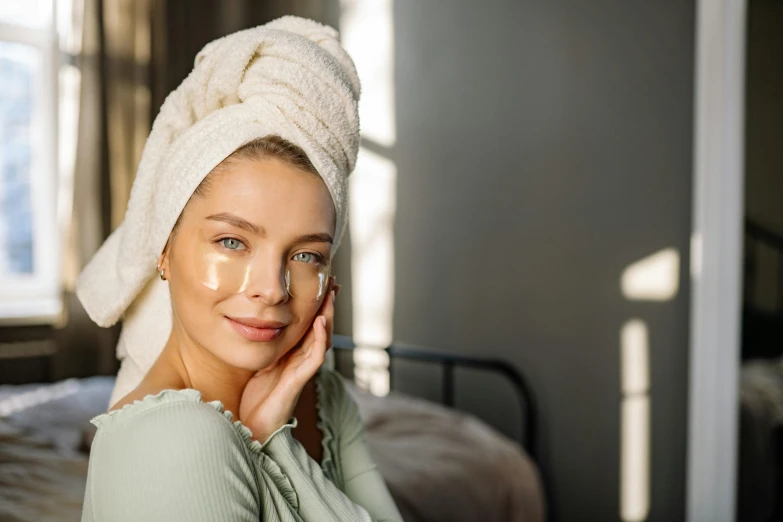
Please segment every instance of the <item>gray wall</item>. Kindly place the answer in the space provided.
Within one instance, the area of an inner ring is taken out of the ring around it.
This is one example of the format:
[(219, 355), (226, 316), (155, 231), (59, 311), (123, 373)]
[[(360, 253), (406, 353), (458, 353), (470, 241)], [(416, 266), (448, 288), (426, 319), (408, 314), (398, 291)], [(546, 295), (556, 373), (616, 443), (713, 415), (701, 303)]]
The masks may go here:
[[(394, 336), (398, 340), (509, 359), (528, 374), (540, 401), (545, 449), (542, 466), (552, 489), (554, 521), (605, 522), (619, 519), (619, 331), (625, 321), (636, 316), (649, 325), (652, 390), (652, 521), (675, 522), (684, 518), (688, 340), (688, 254), (691, 207), (694, 17), (693, 1), (642, 2), (492, 1), (458, 0), (447, 1), (394, 0), (397, 144), (383, 153), (394, 160), (399, 171), (395, 249), (396, 274)], [(679, 295), (664, 303), (627, 302), (620, 290), (620, 275), (628, 265), (665, 247), (676, 247), (682, 256)], [(460, 396), (470, 408), (480, 408), (512, 435), (516, 427), (509, 387), (467, 375), (470, 388)], [(401, 384), (435, 396), (434, 374), (420, 371)]]

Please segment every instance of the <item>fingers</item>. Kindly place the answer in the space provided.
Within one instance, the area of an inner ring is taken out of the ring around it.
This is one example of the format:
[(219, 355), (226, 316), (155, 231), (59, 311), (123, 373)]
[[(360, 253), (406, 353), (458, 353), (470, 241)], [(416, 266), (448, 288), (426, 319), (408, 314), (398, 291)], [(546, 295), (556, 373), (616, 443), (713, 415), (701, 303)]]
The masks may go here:
[(323, 315), (318, 315), (314, 321), (313, 326), (314, 340), (307, 348), (297, 372), (297, 376), (302, 385), (313, 376), (324, 362), (327, 345), (327, 334), (326, 317)]
[(335, 309), (334, 302), (335, 304), (336, 291), (333, 289), (327, 297), (328, 303), (325, 311), (326, 323), (326, 345), (325, 350), (329, 350), (332, 345), (332, 336), (334, 328), (334, 317)]
[[(315, 341), (312, 345), (309, 351), (309, 356), (317, 356), (319, 352), (325, 352), (327, 336), (328, 320), (325, 315), (321, 315), (316, 318), (314, 325)], [(327, 297), (328, 300), (331, 297)]]
[(304, 350), (303, 355), (303, 364), (307, 365), (311, 362), (316, 365), (314, 371), (323, 363), (325, 354), (330, 346), (331, 338), (332, 323), (334, 315), (334, 297), (332, 292), (330, 291), (325, 298), (318, 315), (314, 318), (312, 326), (307, 336), (310, 341), (303, 346)]
[(330, 291), (325, 300), (322, 314), (317, 317), (314, 325), (315, 341), (312, 346), (313, 352), (317, 353), (321, 359), (320, 363), (322, 363), (324, 354), (331, 347), (331, 337), (333, 328), (334, 312), (334, 292)]
[(326, 346), (327, 351), (331, 346), (331, 339), (333, 330), (334, 310), (334, 303), (337, 291), (338, 292), (341, 285), (335, 285), (335, 276), (330, 276), (327, 287), (326, 296), (323, 300), (316, 315), (316, 319), (321, 316), (325, 316), (327, 320), (326, 329), (327, 333)]

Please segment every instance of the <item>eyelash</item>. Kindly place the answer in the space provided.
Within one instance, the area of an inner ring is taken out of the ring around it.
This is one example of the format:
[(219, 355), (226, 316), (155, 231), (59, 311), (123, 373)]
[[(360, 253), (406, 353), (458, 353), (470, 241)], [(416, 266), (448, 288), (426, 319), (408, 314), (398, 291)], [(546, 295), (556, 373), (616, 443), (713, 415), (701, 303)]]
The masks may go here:
[[(216, 243), (220, 244), (223, 248), (225, 250), (234, 252), (241, 251), (241, 249), (232, 249), (225, 246), (223, 242), (227, 240), (232, 240), (236, 241), (245, 247), (244, 249), (247, 250), (247, 246), (244, 242), (237, 238), (231, 237), (225, 237), (217, 240), (216, 239)], [(319, 253), (315, 252), (306, 252), (299, 252), (294, 255), (308, 254), (314, 256), (316, 261), (317, 265), (323, 264), (324, 260), (324, 256)]]

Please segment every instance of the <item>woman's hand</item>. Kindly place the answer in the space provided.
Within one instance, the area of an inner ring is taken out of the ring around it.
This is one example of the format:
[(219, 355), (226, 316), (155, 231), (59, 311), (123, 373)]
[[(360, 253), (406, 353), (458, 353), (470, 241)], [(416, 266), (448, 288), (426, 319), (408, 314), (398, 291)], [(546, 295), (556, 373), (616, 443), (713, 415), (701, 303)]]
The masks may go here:
[(281, 426), (287, 423), (292, 416), (301, 392), (308, 381), (313, 377), (324, 361), (326, 351), (330, 348), (334, 313), (334, 297), (339, 288), (332, 277), (329, 284), (327, 295), (314, 319), (312, 326), (298, 343), (275, 364), (256, 373), (247, 384), (240, 399), (239, 420), (253, 432), (253, 439), (263, 443)]

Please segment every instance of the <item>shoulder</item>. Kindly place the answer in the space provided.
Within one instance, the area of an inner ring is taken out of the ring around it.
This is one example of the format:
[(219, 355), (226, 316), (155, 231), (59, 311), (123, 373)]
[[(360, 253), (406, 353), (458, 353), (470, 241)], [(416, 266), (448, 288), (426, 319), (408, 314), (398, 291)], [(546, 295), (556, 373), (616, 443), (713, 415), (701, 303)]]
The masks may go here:
[[(230, 413), (220, 411), (212, 403), (203, 403), (197, 390), (165, 390), (157, 395), (150, 396), (93, 419), (98, 428), (90, 453), (87, 487), (90, 488), (91, 508), (100, 520), (217, 520), (231, 510), (240, 510), (247, 513), (258, 513), (260, 504), (258, 483), (251, 446), (243, 438), (241, 428), (231, 423)], [(238, 517), (231, 520), (256, 519)]]
[[(148, 503), (169, 502), (180, 505), (186, 502), (195, 505), (208, 501), (211, 506), (235, 497), (247, 500), (254, 507), (257, 503), (257, 484), (252, 452), (247, 441), (243, 440), (241, 428), (231, 423), (230, 413), (222, 412), (212, 404), (202, 402), (198, 390), (167, 390), (92, 419), (98, 430), (90, 451), (88, 481), (95, 510), (105, 513), (126, 510), (137, 511)], [(211, 493), (213, 489), (227, 498), (218, 498)]]

